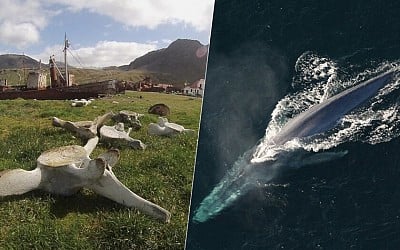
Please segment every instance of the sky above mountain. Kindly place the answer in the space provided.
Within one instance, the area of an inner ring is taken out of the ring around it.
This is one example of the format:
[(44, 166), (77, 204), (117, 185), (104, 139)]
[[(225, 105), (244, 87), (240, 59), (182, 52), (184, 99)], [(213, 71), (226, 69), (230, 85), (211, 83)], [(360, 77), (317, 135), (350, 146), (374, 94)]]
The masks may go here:
[(154, 50), (166, 47), (176, 39), (181, 38), (198, 40), (203, 44), (208, 44), (211, 28), (214, 0), (98, 0), (94, 1), (84, 0), (0, 0), (0, 54), (24, 54), (47, 63), (50, 55), (54, 55), (57, 61), (63, 61), (63, 42), (65, 32), (70, 43), (69, 63), (75, 66), (90, 67), (118, 66), (127, 64), (136, 58)]

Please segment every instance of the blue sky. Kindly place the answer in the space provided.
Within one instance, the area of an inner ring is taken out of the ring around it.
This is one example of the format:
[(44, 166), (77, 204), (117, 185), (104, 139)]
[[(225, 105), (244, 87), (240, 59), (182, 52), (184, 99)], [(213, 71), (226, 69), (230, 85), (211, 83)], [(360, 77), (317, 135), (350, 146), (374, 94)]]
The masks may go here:
[(82, 64), (71, 58), (68, 62), (76, 66), (92, 67), (117, 66), (127, 64), (139, 56), (143, 55), (150, 51), (166, 47), (173, 41), (179, 38), (184, 38), (198, 40), (204, 45), (208, 44), (212, 20), (214, 0), (98, 0), (94, 1), (84, 0), (0, 0), (0, 54), (10, 53), (17, 54), (24, 54), (47, 63), (49, 55), (55, 55), (56, 59), (61, 61), (64, 35), (65, 32), (71, 44), (71, 52)]

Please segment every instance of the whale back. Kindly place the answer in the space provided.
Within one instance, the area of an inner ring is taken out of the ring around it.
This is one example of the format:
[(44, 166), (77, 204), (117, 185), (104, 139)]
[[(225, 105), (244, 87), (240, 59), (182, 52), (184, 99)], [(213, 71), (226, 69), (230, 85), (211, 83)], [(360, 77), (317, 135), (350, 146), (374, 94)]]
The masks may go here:
[(294, 138), (302, 138), (318, 134), (326, 131), (334, 127), (339, 119), (356, 108), (376, 94), (379, 90), (393, 78), (394, 71), (390, 71), (352, 87), (342, 92), (327, 99), (321, 103), (315, 105), (287, 122), (273, 139), (273, 143), (280, 145)]

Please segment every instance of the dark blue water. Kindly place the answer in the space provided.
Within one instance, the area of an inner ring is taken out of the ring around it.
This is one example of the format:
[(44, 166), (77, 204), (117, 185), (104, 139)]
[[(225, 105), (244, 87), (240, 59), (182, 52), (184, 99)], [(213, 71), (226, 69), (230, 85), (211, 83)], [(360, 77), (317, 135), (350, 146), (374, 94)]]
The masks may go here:
[[(388, 142), (372, 145), (360, 142), (341, 143), (335, 150), (349, 152), (345, 157), (335, 160), (283, 172), (268, 187), (255, 189), (239, 199), (230, 207), (214, 218), (202, 223), (196, 223), (192, 220), (194, 211), (241, 154), (253, 146), (264, 134), (272, 111), (279, 100), (288, 93), (295, 91), (291, 86), (295, 72), (295, 61), (307, 50), (342, 62), (345, 76), (354, 75), (382, 64), (400, 59), (400, 1), (340, 1), (296, 1), (216, 0), (215, 5), (204, 101), (187, 239), (186, 249), (399, 249), (400, 242), (400, 139), (394, 138)], [(396, 102), (398, 93), (390, 96), (388, 102)]]

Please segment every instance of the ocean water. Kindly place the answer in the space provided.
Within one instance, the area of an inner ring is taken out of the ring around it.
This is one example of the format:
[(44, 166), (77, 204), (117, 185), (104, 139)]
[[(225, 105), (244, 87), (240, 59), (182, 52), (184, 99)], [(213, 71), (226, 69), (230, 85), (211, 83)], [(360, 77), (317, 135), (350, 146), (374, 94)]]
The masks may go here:
[[(400, 2), (392, 1), (268, 1), (216, 0), (215, 5), (204, 101), (187, 238), (186, 249), (397, 249), (400, 245), (400, 155), (399, 151), (400, 117), (400, 79), (398, 75), (373, 98), (358, 109), (345, 116), (334, 129), (312, 140), (300, 141), (281, 149), (292, 152), (283, 164), (279, 164), (273, 174), (265, 172), (269, 165), (265, 162), (274, 161), (275, 154), (263, 146), (263, 141), (276, 132), (290, 118), (311, 106), (361, 81), (371, 78), (380, 73), (400, 67)], [(262, 162), (244, 183), (233, 188), (234, 198), (220, 210), (205, 219), (199, 219), (198, 211), (203, 201), (222, 180), (233, 178), (224, 176), (235, 171), (243, 157), (257, 157)], [(258, 150), (250, 156), (245, 154), (255, 145)]]

